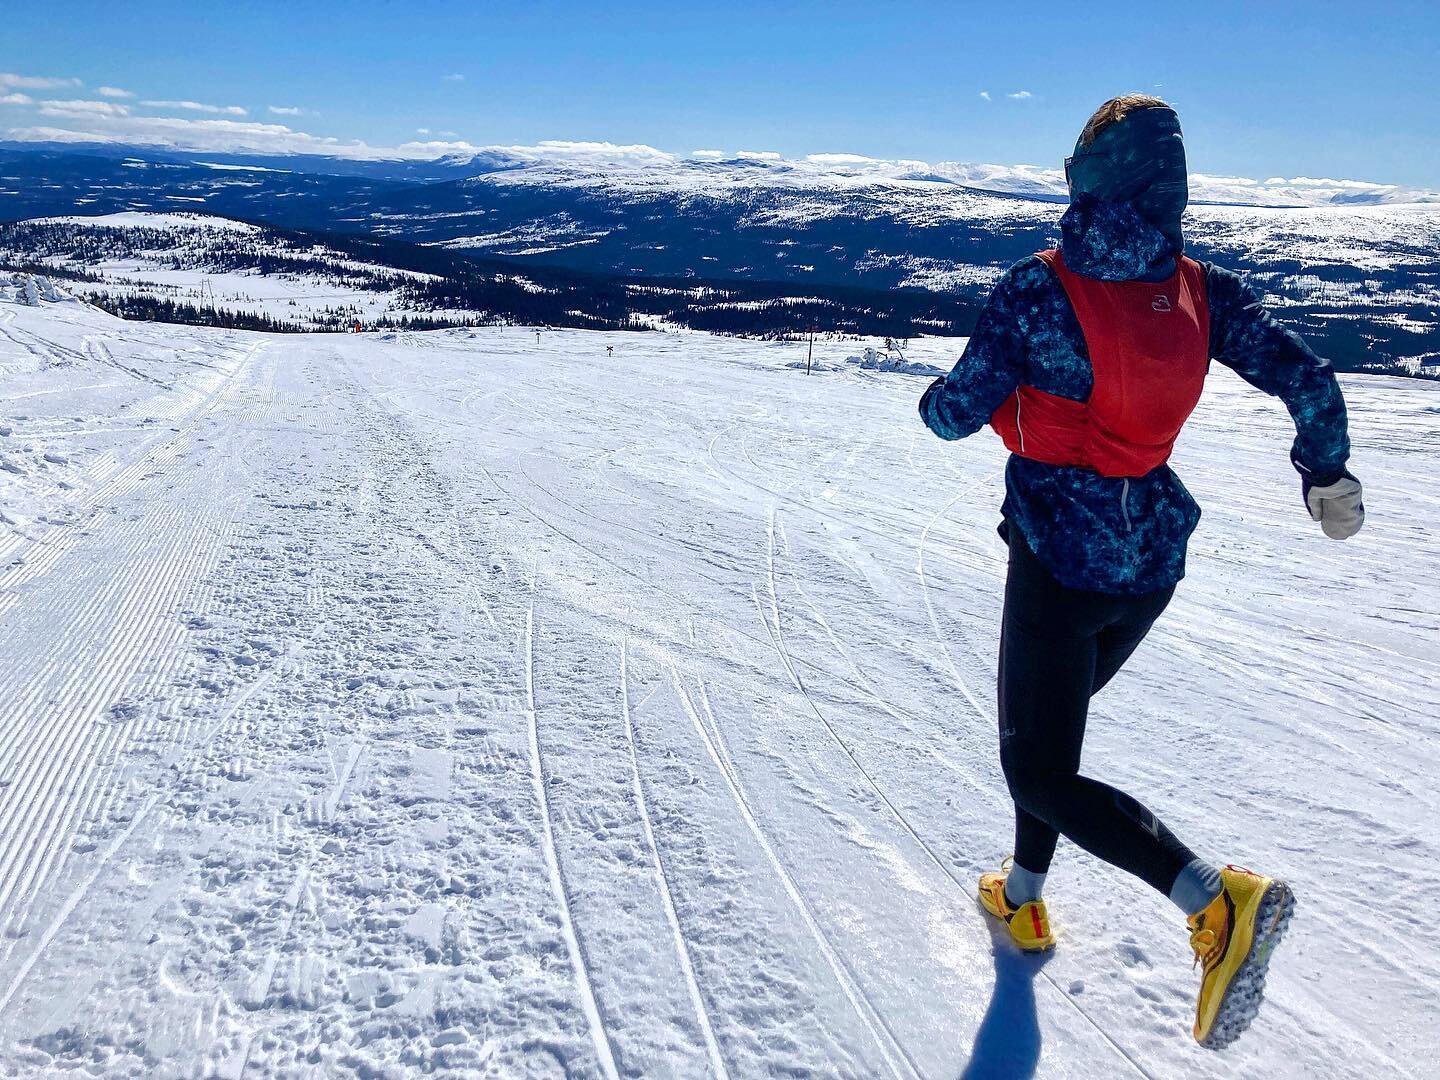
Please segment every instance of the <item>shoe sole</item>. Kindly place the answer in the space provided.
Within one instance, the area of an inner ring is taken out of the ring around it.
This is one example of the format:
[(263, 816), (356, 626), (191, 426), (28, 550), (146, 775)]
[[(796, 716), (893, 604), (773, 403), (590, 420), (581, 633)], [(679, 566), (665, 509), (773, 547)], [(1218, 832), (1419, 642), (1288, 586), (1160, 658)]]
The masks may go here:
[(1210, 1030), (1200, 1044), (1207, 1049), (1219, 1050), (1229, 1046), (1250, 1026), (1262, 1004), (1268, 966), (1274, 951), (1287, 929), (1295, 907), (1295, 897), (1286, 883), (1277, 881), (1267, 888), (1257, 909), (1254, 934), (1249, 953), (1230, 981)]
[(1054, 950), (1056, 946), (1054, 941), (1043, 945), (1023, 945), (1011, 938), (1019, 952), (1029, 955), (1036, 955), (1046, 953)]

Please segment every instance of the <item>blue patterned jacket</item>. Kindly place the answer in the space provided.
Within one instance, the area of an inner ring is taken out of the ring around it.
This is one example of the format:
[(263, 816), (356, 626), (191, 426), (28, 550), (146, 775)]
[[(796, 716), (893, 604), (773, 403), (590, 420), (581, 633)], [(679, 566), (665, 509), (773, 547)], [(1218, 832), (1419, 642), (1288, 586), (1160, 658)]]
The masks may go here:
[[(1007, 465), (1002, 534), (1014, 527), (1057, 580), (1067, 587), (1119, 594), (1141, 594), (1173, 585), (1184, 576), (1187, 541), (1199, 522), (1200, 509), (1168, 464), (1136, 479), (1107, 478), (1085, 468), (1053, 466), (1012, 455)], [(925, 424), (942, 439), (959, 439), (977, 432), (1020, 383), (1054, 395), (1084, 402), (1094, 380), (1082, 329), (1056, 276), (1038, 257), (1029, 257), (1012, 266), (994, 287), (963, 355), (950, 373), (927, 388), (919, 408)], [(1339, 479), (1349, 454), (1345, 405), (1331, 367), (1267, 314), (1257, 294), (1234, 273), (1206, 263), (1211, 356), (1287, 406), (1297, 430), (1291, 461), (1315, 485)], [(1083, 275), (1104, 280), (1163, 280), (1173, 272), (1179, 228), (1157, 229), (1129, 203), (1109, 203), (1081, 194), (1061, 219), (1062, 247), (1067, 266)]]

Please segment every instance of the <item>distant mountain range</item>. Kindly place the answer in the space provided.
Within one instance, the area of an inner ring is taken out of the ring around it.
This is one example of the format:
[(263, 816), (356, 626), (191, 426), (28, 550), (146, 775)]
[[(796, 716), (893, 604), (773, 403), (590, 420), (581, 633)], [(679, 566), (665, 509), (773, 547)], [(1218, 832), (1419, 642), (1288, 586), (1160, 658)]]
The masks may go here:
[[(640, 183), (709, 184), (729, 173), (735, 181), (781, 186), (843, 186), (883, 181), (911, 181), (950, 184), (982, 191), (1063, 202), (1068, 198), (1062, 169), (1036, 166), (878, 159), (852, 154), (813, 154), (801, 159), (787, 159), (772, 153), (699, 151), (683, 158), (645, 146), (557, 142), (525, 147), (494, 147), (421, 159), (400, 156), (371, 158), (227, 151), (184, 151), (174, 148), (109, 143), (12, 141), (0, 140), (0, 151), (65, 154), (181, 165), (203, 163), (213, 168), (268, 170), (395, 181), (429, 182), (463, 179), (498, 172), (601, 169), (612, 175), (628, 174)], [(1440, 203), (1440, 192), (1402, 185), (1353, 180), (1298, 177), (1259, 179), (1191, 174), (1192, 204), (1304, 207)]]
[[(971, 310), (1006, 265), (1054, 242), (1065, 189), (1058, 172), (1034, 168), (892, 162), (845, 156), (786, 161), (763, 155), (740, 157), (603, 156), (500, 150), (423, 162), (183, 153), (140, 148), (0, 144), (0, 221), (64, 214), (194, 210), (294, 229), (363, 234), (442, 249), (460, 256), (609, 277), (773, 283), (794, 287), (943, 292)], [(1390, 186), (1318, 179), (1266, 182), (1195, 176), (1187, 228), (1191, 254), (1249, 272), (1284, 320), (1343, 368), (1410, 372), (1440, 364), (1440, 195)], [(951, 332), (968, 330), (962, 315)]]

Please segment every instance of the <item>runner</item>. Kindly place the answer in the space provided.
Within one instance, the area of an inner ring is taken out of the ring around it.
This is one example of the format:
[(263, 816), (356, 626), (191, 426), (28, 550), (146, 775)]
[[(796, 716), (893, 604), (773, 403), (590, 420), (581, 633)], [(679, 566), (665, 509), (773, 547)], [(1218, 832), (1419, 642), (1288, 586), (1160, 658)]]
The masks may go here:
[(1284, 881), (1202, 860), (1135, 798), (1078, 772), (1089, 700), (1115, 676), (1165, 609), (1184, 573), (1187, 542), (1200, 511), (1167, 462), (1180, 429), (1197, 404), (1212, 357), (1286, 404), (1297, 428), (1291, 458), (1300, 474), (1304, 504), (1329, 538), (1350, 538), (1364, 522), (1360, 483), (1345, 469), (1349, 448), (1344, 401), (1331, 368), (1265, 312), (1257, 295), (1233, 272), (1186, 258), (1180, 219), (1189, 197), (1180, 121), (1165, 101), (1142, 94), (1107, 101), (1088, 121), (1065, 168), (1072, 201), (1060, 223), (1061, 247), (1019, 261), (998, 282), (957, 365), (927, 389), (919, 408), (926, 425), (943, 439), (961, 439), (990, 423), (1010, 450), (1001, 533), (1010, 549), (1000, 647), (998, 689), (1001, 762), (1016, 809), (1014, 856), (980, 880), (980, 899), (1023, 950), (1046, 950), (1054, 945), (1042, 891), (1059, 834), (1168, 895), (1187, 917), (1197, 964), (1203, 967), (1193, 1036), (1205, 1047), (1222, 1048), (1244, 1031), (1258, 1010), (1270, 953), (1287, 924), (1295, 900)]

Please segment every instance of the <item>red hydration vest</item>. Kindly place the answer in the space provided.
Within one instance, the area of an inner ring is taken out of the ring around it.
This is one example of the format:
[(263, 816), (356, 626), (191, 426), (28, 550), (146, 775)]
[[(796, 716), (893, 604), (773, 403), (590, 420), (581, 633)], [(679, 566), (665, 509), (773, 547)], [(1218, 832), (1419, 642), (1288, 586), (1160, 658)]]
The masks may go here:
[(1038, 253), (1057, 275), (1082, 329), (1093, 371), (1093, 387), (1087, 402), (1074, 401), (1023, 385), (994, 412), (990, 424), (1013, 453), (1048, 464), (1085, 467), (1107, 477), (1140, 477), (1166, 462), (1181, 429), (1200, 399), (1209, 362), (1209, 317), (1204, 268), (1192, 259), (1180, 257), (1175, 274), (1163, 282), (1101, 281), (1071, 272), (1058, 249)]

